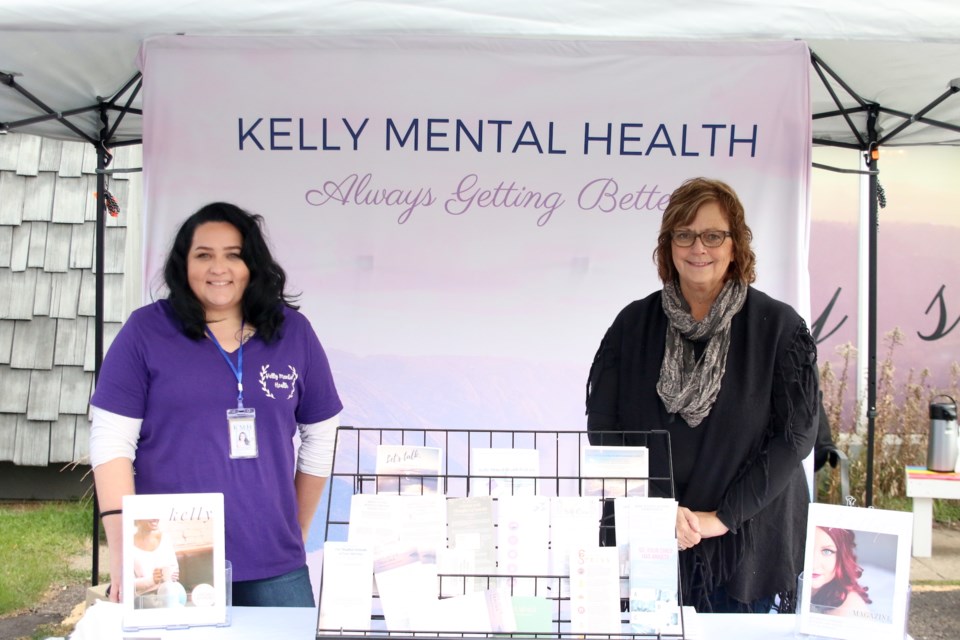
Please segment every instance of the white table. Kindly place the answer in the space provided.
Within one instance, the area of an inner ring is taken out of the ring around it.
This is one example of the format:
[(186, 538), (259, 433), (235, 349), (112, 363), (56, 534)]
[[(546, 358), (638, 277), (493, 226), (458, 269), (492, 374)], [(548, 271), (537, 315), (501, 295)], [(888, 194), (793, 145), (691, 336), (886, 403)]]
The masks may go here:
[[(173, 630), (157, 629), (123, 633), (120, 628), (121, 612), (119, 605), (101, 602), (87, 612), (78, 626), (78, 631), (84, 628), (84, 622), (91, 622), (94, 610), (104, 607), (99, 613), (98, 628), (86, 627), (93, 635), (83, 635), (80, 640), (114, 640), (135, 639), (145, 640), (149, 638), (164, 640), (262, 640), (266, 639), (311, 640), (315, 637), (317, 610), (313, 608), (258, 608), (236, 607), (232, 609), (233, 620), (231, 627), (199, 627)], [(696, 624), (689, 627), (687, 637), (691, 640), (794, 640), (795, 617), (791, 615), (761, 614), (707, 614), (696, 616)], [(103, 628), (105, 624), (112, 627), (107, 633)], [(388, 637), (372, 635), (373, 640)]]
[(931, 557), (932, 551), (933, 499), (960, 499), (960, 473), (940, 473), (928, 471), (925, 467), (915, 466), (907, 466), (905, 470), (906, 476), (906, 494), (913, 499), (913, 531), (912, 556), (917, 557)]

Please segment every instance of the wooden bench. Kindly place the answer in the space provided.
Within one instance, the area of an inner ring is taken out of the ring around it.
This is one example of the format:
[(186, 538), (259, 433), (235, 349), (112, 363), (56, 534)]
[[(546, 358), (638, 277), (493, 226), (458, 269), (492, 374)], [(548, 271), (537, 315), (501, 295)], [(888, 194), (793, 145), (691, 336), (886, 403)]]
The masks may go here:
[(921, 466), (906, 466), (906, 494), (913, 499), (913, 532), (912, 555), (916, 557), (931, 557), (932, 551), (933, 499), (960, 499), (960, 473), (941, 473), (930, 471)]

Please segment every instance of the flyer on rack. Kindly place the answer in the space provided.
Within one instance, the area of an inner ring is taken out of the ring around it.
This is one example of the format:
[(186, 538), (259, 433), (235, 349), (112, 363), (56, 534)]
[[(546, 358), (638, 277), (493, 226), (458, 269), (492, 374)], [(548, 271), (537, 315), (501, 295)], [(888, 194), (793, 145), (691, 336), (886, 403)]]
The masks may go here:
[(378, 493), (400, 495), (424, 495), (437, 493), (442, 462), (442, 449), (435, 447), (404, 445), (388, 445), (382, 444), (377, 446), (376, 460), (377, 488)]
[(648, 496), (649, 459), (647, 446), (587, 446), (582, 449), (580, 472), (583, 483), (581, 493), (584, 496), (618, 497), (623, 496)]
[(540, 473), (539, 452), (535, 449), (473, 448), (470, 453), (470, 494), (476, 496), (504, 496), (537, 495), (537, 478)]

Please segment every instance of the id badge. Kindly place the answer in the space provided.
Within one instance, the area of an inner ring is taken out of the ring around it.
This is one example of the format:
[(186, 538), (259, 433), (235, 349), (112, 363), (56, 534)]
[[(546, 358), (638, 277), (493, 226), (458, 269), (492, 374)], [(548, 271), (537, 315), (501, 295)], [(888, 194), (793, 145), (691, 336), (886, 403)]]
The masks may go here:
[(254, 458), (258, 457), (255, 418), (255, 409), (250, 408), (227, 410), (227, 414), (230, 442), (230, 458), (235, 459)]

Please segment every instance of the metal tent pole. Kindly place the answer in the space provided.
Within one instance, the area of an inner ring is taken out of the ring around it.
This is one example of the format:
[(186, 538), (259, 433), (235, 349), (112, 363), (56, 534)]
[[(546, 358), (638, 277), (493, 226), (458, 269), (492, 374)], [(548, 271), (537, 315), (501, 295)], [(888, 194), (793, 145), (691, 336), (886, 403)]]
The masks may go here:
[(874, 457), (876, 405), (877, 391), (876, 385), (877, 369), (877, 268), (878, 248), (877, 244), (878, 228), (878, 170), (879, 150), (877, 145), (878, 135), (876, 124), (879, 114), (879, 105), (871, 105), (868, 111), (867, 120), (868, 147), (865, 156), (865, 162), (869, 171), (868, 204), (868, 338), (867, 371), (867, 436), (866, 491), (865, 500), (867, 508), (873, 505)]
[[(100, 138), (96, 146), (97, 158), (97, 186), (96, 190), (97, 204), (96, 210), (95, 253), (95, 353), (94, 384), (98, 382), (103, 356), (103, 334), (105, 283), (104, 273), (105, 257), (106, 191), (106, 169), (111, 159), (107, 146), (110, 134), (110, 129), (106, 106), (104, 103), (99, 110), (101, 123)], [(99, 582), (99, 547), (100, 543), (99, 526), (99, 504), (94, 490), (92, 565), (91, 585), (96, 586)]]

